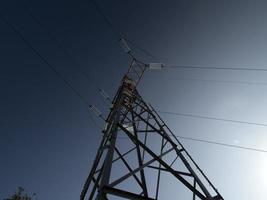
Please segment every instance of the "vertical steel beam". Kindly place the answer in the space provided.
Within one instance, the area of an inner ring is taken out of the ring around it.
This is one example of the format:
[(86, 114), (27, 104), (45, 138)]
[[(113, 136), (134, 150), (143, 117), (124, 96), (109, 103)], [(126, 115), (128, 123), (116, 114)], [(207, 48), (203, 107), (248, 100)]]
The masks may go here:
[(100, 192), (98, 195), (97, 199), (100, 200), (106, 200), (106, 193), (102, 190), (104, 186), (108, 185), (109, 183), (111, 171), (113, 158), (117, 136), (117, 128), (118, 130), (117, 123), (118, 123), (117, 121), (119, 116), (117, 113), (116, 120), (112, 129), (110, 141), (108, 145), (108, 151), (104, 162), (102, 176), (100, 183)]

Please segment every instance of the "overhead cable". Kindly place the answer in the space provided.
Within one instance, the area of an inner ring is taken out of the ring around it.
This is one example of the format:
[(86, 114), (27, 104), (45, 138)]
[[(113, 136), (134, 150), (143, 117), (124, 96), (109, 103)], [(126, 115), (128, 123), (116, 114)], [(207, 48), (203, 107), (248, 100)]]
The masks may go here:
[[(263, 85), (267, 86), (267, 82), (260, 82), (244, 81), (240, 81), (224, 80), (208, 79), (194, 78), (190, 78), (176, 77), (178, 78), (170, 77), (156, 77), (159, 79), (181, 81), (189, 81), (206, 82), (220, 83), (227, 84), (236, 84), (253, 85)], [(156, 79), (154, 77), (150, 76), (146, 76), (146, 78), (152, 79)]]
[[(0, 18), (5, 24), (11, 28), (13, 32), (17, 34), (26, 45), (30, 49), (43, 61), (46, 65), (47, 66), (55, 73), (57, 77), (63, 81), (73, 92), (76, 95), (81, 99), (84, 104), (88, 106), (89, 109), (93, 109), (94, 107), (93, 105), (89, 104), (89, 103), (80, 93), (59, 71), (43, 56), (42, 55), (24, 36), (15, 26), (11, 23), (0, 13)], [(102, 115), (99, 115), (99, 117), (103, 118)], [(93, 123), (95, 123), (94, 120)]]
[(260, 149), (248, 147), (236, 145), (224, 143), (212, 141), (202, 139), (198, 139), (190, 137), (181, 136), (177, 135), (175, 135), (175, 137), (186, 140), (189, 140), (199, 142), (212, 144), (217, 145), (228, 147), (242, 149), (247, 150), (260, 152), (265, 153), (267, 153), (267, 150)]
[(167, 65), (164, 67), (168, 68), (181, 69), (191, 69), (208, 70), (223, 70), (240, 71), (267, 71), (267, 68), (260, 68), (244, 67), (221, 67), (213, 66), (215, 67), (203, 66), (195, 66), (187, 65), (189, 66), (183, 65)]
[[(263, 153), (267, 153), (267, 150), (262, 149), (254, 148), (243, 146), (236, 145), (232, 144), (225, 143), (213, 141), (201, 139), (191, 137), (187, 137), (179, 135), (173, 135), (177, 138), (179, 138), (185, 140), (193, 141), (198, 142), (211, 144), (215, 145), (219, 145), (220, 146), (233, 148), (246, 150), (259, 152)], [(125, 136), (118, 136), (118, 139), (127, 139), (127, 137)], [(173, 137), (174, 136), (170, 134), (170, 135), (167, 136)]]
[[(112, 22), (103, 11), (96, 2), (95, 0), (88, 0), (92, 2), (97, 11), (103, 18), (112, 31), (117, 37), (119, 39), (123, 38), (126, 41), (130, 43), (136, 48), (143, 52), (148, 56), (154, 59), (159, 60), (161, 60), (155, 56), (150, 52), (142, 47), (141, 47), (136, 43), (130, 40), (114, 26)], [(241, 71), (267, 71), (267, 68), (261, 68), (243, 67), (220, 67), (216, 66), (212, 67), (208, 67), (202, 66), (204, 67), (199, 66), (175, 65), (164, 65), (164, 68), (183, 69), (190, 69), (209, 70), (222, 70)]]
[(81, 65), (75, 57), (63, 46), (61, 44), (59, 41), (47, 28), (34, 14), (29, 8), (27, 4), (22, 0), (21, 3), (26, 11), (27, 11), (29, 15), (33, 20), (35, 22), (54, 44), (56, 46), (64, 53), (66, 57), (72, 61), (74, 65), (79, 67), (79, 70), (82, 75), (91, 83), (89, 84), (93, 86), (98, 90), (99, 88), (95, 82), (91, 79), (88, 73), (83, 70)]
[[(155, 56), (145, 49), (139, 45), (135, 42), (131, 40), (123, 33), (116, 28), (112, 22), (108, 17), (103, 11), (95, 0), (89, 0), (94, 6), (96, 10), (99, 14), (104, 20), (111, 30), (112, 32), (115, 36), (118, 41), (120, 41), (122, 39), (133, 45), (133, 47), (134, 47), (142, 52), (148, 56), (154, 59), (160, 60), (155, 57), (157, 56)], [(132, 56), (134, 55), (130, 54), (128, 55)]]
[(190, 114), (175, 112), (165, 111), (161, 110), (157, 110), (157, 112), (165, 114), (181, 116), (185, 117), (196, 118), (212, 120), (227, 122), (243, 124), (259, 126), (267, 127), (267, 124), (263, 123), (258, 123), (245, 121), (229, 119), (225, 118), (219, 118), (206, 116), (200, 115)]

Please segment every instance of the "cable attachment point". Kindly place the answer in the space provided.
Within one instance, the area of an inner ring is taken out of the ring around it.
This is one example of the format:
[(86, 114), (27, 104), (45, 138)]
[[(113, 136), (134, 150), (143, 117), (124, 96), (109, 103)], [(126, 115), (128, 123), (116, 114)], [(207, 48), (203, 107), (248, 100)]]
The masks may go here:
[(162, 69), (168, 67), (162, 63), (150, 63), (147, 65), (149, 69), (153, 70), (157, 70)]

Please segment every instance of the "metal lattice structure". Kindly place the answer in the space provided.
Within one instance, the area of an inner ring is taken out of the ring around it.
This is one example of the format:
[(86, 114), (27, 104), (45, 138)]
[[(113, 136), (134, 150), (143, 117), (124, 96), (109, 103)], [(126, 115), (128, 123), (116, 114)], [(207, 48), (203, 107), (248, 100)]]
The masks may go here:
[[(161, 199), (185, 199), (178, 195), (173, 196), (170, 190), (177, 190), (182, 186), (186, 191), (190, 199), (215, 200), (223, 200), (221, 195), (198, 166), (183, 146), (153, 108), (142, 99), (136, 88), (147, 66), (135, 60), (133, 60), (126, 75), (124, 77), (112, 103), (112, 108), (106, 120), (106, 126), (103, 132), (103, 137), (91, 170), (87, 179), (80, 197), (81, 200), (88, 199), (95, 199), (99, 200), (116, 199), (156, 200)], [(171, 187), (168, 187), (164, 181), (164, 174), (168, 175), (167, 183), (172, 179)], [(166, 189), (165, 196), (161, 195)]]

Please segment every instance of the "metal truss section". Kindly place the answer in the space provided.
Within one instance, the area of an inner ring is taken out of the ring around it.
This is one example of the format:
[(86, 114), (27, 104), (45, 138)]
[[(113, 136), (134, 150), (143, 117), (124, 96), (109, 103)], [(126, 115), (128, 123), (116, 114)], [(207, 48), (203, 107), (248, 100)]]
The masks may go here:
[[(162, 199), (186, 199), (181, 194), (186, 194), (188, 199), (215, 200), (223, 200), (221, 195), (202, 171), (183, 146), (153, 108), (144, 101), (137, 91), (136, 87), (146, 67), (140, 69), (139, 74), (135, 79), (131, 76), (133, 68), (133, 62), (127, 74), (123, 79), (122, 83), (113, 101), (113, 105), (110, 113), (106, 121), (106, 126), (103, 132), (103, 137), (91, 170), (87, 179), (80, 197), (81, 200), (88, 199), (106, 200), (117, 199), (155, 200)], [(185, 191), (185, 193), (179, 192), (181, 188)], [(164, 176), (168, 176), (167, 180)]]

